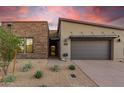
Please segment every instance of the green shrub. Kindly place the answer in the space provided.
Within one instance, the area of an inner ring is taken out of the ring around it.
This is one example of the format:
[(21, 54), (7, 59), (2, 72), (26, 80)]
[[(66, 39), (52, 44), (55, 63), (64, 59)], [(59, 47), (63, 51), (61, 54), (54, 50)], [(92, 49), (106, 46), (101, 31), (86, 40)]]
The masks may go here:
[(4, 77), (2, 81), (6, 83), (8, 82), (12, 82), (16, 80), (16, 77), (13, 75), (8, 75)]
[(73, 70), (77, 69), (76, 68), (75, 65), (71, 64), (73, 65), (69, 65), (68, 68), (68, 69)]
[(32, 68), (32, 64), (30, 63), (26, 64), (24, 64), (22, 68), (22, 71), (25, 72), (30, 71), (28, 70)]
[(30, 69), (26, 66), (28, 65), (24, 65), (22, 68), (23, 73), (24, 72), (26, 72)]
[(43, 77), (43, 72), (39, 70), (35, 72), (34, 77), (37, 79), (41, 79), (39, 78)]
[(59, 70), (59, 66), (57, 65), (55, 65), (51, 67), (51, 70), (55, 72), (57, 72)]
[(33, 68), (32, 67), (32, 65), (30, 61), (28, 64), (26, 64), (29, 69)]
[(43, 85), (45, 84), (41, 85), (41, 87), (47, 87), (47, 85)]

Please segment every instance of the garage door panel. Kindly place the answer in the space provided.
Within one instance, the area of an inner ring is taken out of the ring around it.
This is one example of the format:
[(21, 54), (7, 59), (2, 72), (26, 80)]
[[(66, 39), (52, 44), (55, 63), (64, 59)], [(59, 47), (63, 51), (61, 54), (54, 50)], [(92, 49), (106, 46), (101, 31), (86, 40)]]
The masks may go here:
[(93, 41), (72, 41), (71, 44), (71, 58), (73, 59), (77, 59), (75, 60), (79, 59), (80, 61), (80, 59), (87, 60), (98, 60), (96, 59), (102, 60), (106, 60), (110, 59), (110, 44), (111, 46), (110, 41), (95, 41), (91, 40)]

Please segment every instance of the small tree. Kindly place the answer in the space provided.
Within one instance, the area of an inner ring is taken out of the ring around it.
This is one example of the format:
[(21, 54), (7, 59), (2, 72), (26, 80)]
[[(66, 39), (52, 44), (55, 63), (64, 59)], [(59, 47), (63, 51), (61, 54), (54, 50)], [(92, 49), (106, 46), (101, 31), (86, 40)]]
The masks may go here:
[(5, 76), (6, 74), (7, 76), (8, 68), (13, 59), (15, 55), (14, 56), (15, 52), (15, 49), (18, 49), (20, 44), (20, 39), (14, 35), (10, 32), (5, 31), (1, 26), (0, 29), (0, 68), (1, 66)]

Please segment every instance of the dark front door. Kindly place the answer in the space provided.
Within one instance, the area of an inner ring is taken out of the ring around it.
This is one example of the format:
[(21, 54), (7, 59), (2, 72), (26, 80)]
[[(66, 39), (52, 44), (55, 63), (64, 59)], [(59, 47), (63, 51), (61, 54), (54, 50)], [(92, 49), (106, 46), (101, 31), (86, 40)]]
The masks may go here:
[(49, 56), (54, 57), (58, 56), (58, 41), (54, 40), (50, 40), (49, 45)]

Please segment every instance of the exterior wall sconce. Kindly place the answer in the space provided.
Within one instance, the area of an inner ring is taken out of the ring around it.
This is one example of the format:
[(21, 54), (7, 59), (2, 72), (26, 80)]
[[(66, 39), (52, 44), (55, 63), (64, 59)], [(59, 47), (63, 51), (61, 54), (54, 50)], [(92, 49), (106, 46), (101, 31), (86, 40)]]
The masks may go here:
[(121, 42), (121, 39), (119, 37), (118, 42)]
[(10, 32), (12, 33), (11, 29), (12, 31), (12, 23), (8, 23), (7, 26), (8, 27)]
[(7, 26), (10, 27), (12, 26), (12, 23), (8, 23)]

